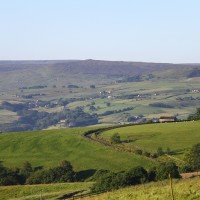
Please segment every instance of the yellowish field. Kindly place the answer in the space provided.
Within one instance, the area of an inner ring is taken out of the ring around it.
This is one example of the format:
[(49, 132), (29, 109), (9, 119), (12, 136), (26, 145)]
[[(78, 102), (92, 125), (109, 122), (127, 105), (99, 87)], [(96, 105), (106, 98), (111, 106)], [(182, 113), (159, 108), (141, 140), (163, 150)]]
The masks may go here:
[(3, 200), (11, 200), (13, 199), (18, 200), (22, 200), (26, 199), (27, 200), (32, 200), (45, 199), (52, 200), (67, 194), (78, 191), (88, 191), (92, 183), (87, 182), (89, 183), (65, 183), (47, 184), (35, 185), (7, 186), (0, 186), (0, 199)]
[[(150, 183), (142, 185), (130, 187), (118, 190), (112, 192), (104, 193), (100, 195), (89, 197), (84, 198), (81, 200), (170, 200), (172, 199), (170, 187), (168, 181), (164, 181), (162, 182), (154, 183)], [(174, 180), (173, 187), (175, 200), (199, 200), (200, 198), (200, 178), (198, 177), (196, 178), (184, 180)]]

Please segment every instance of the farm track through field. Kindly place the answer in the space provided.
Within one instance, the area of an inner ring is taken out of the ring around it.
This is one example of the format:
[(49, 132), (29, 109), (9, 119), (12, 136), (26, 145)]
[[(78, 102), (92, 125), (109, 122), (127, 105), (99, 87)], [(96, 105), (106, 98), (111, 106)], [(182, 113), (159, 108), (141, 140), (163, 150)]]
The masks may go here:
[[(99, 143), (100, 144), (114, 149), (121, 152), (131, 153), (136, 155), (136, 154), (133, 150), (129, 148), (129, 149), (122, 145), (114, 145), (107, 140), (102, 137), (98, 137), (105, 131), (112, 130), (118, 128), (130, 126), (134, 126), (131, 124), (132, 125), (128, 124), (130, 125), (120, 125), (112, 127), (104, 128), (86, 132), (83, 135), (85, 138), (93, 142)], [(157, 160), (153, 158), (142, 156), (146, 159), (155, 162), (157, 162)], [(139, 149), (138, 145), (137, 147), (135, 148), (139, 150)]]

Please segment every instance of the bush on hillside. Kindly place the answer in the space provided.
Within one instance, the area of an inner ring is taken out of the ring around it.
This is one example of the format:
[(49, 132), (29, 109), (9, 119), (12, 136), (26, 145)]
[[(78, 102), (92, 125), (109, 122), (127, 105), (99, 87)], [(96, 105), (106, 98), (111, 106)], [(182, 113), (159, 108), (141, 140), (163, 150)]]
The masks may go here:
[(7, 185), (12, 185), (23, 184), (24, 182), (24, 178), (21, 174), (20, 175), (18, 170), (14, 170), (6, 168), (1, 162), (0, 165), (0, 186)]
[(94, 185), (92, 189), (93, 192), (102, 192), (109, 191), (114, 189), (118, 189), (122, 187), (139, 184), (143, 183), (148, 181), (148, 174), (146, 170), (144, 168), (140, 167), (136, 167), (129, 170), (130, 171), (115, 173), (111, 172), (104, 175), (100, 177)]
[(61, 161), (60, 165), (57, 167), (52, 168), (47, 170), (43, 170), (32, 173), (27, 180), (26, 184), (36, 184), (53, 183), (71, 182), (73, 182), (76, 180), (75, 176), (75, 172), (74, 172), (71, 164), (69, 161), (63, 160), (65, 161)]
[(196, 144), (190, 149), (190, 150), (185, 153), (185, 157), (184, 159), (187, 165), (188, 166), (193, 170), (195, 171), (200, 170), (200, 143)]
[(102, 192), (109, 191), (115, 189), (119, 189), (119, 188), (124, 186), (124, 178), (123, 173), (117, 173), (119, 174), (111, 172), (106, 174), (105, 175), (98, 179), (96, 183), (94, 184), (92, 188), (92, 192)]
[(72, 182), (76, 181), (76, 175), (74, 171), (70, 162), (63, 160), (59, 165), (59, 166), (46, 170), (41, 170), (41, 167), (34, 170), (31, 165), (28, 161), (25, 161), (21, 169), (15, 168), (16, 169), (12, 169), (5, 167), (1, 162), (0, 165), (0, 185), (9, 185), (28, 184), (32, 184), (51, 183)]
[(111, 143), (113, 144), (117, 144), (121, 143), (120, 136), (118, 133), (114, 133), (111, 137)]
[(169, 173), (170, 174), (172, 178), (180, 178), (180, 173), (179, 175), (178, 167), (175, 163), (171, 162), (164, 162), (166, 163), (161, 163), (156, 169), (156, 179), (159, 180), (163, 180), (168, 178), (169, 177)]
[(92, 177), (89, 178), (89, 181), (96, 181), (102, 177), (103, 176), (111, 172), (107, 170), (99, 169), (101, 170), (97, 170)]
[(158, 147), (157, 151), (157, 155), (160, 156), (164, 155), (164, 151), (163, 151), (162, 147)]
[(196, 113), (194, 115), (190, 115), (188, 118), (188, 120), (191, 120), (189, 121), (194, 120), (200, 120), (200, 108), (197, 108)]
[(143, 183), (148, 181), (148, 174), (146, 170), (142, 167), (138, 166), (139, 167), (135, 167), (126, 172), (125, 171), (124, 178), (125, 176), (125, 181), (126, 185), (134, 185)]

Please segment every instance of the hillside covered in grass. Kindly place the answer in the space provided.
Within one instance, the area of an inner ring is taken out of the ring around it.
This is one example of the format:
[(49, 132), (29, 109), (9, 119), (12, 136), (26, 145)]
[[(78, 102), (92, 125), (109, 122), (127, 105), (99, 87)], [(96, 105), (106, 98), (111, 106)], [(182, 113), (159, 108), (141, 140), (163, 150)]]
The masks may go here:
[(90, 187), (93, 184), (88, 182), (86, 183), (81, 182), (83, 183), (64, 183), (48, 184), (36, 185), (16, 186), (1, 186), (0, 189), (0, 194), (1, 200), (15, 199), (22, 200), (22, 199), (37, 200), (42, 198), (45, 199), (54, 200), (57, 198), (64, 198), (64, 196), (71, 193), (75, 193), (79, 191), (88, 192)]
[(153, 152), (157, 152), (158, 147), (162, 147), (165, 151), (168, 147), (175, 156), (182, 157), (183, 153), (189, 148), (193, 145), (200, 141), (200, 125), (199, 121), (188, 121), (190, 122), (167, 123), (162, 124), (158, 123), (154, 124), (138, 125), (118, 128), (103, 132), (101, 135), (109, 140), (114, 133), (118, 133), (120, 136), (122, 141), (130, 141), (126, 144), (130, 147), (134, 147), (135, 146), (145, 151)]
[[(166, 180), (166, 181), (154, 183), (150, 183), (137, 186), (130, 187), (118, 190), (111, 192), (104, 193), (100, 195), (97, 195), (90, 197), (83, 198), (83, 200), (134, 200), (156, 200), (154, 199), (161, 200), (167, 200), (172, 199), (169, 181)], [(200, 182), (199, 177), (196, 178), (184, 180), (174, 180), (173, 187), (174, 192), (174, 196), (176, 200), (189, 200), (200, 199)]]
[[(20, 167), (24, 161), (29, 161), (34, 167), (38, 166), (49, 167), (55, 166), (62, 160), (69, 160), (76, 171), (94, 169), (105, 169), (113, 171), (118, 171), (128, 169), (135, 166), (142, 166), (146, 168), (153, 167), (157, 162), (142, 155), (138, 155), (107, 146), (97, 142), (89, 140), (82, 135), (88, 130), (95, 130), (95, 128), (70, 128), (68, 129), (52, 130), (25, 132), (0, 134), (0, 159), (6, 167)], [(121, 138), (122, 144), (131, 148), (138, 148), (151, 153), (156, 152), (159, 147), (162, 147), (165, 152), (168, 147), (172, 153), (172, 158), (177, 158), (182, 160), (184, 152), (190, 148), (200, 140), (200, 125), (199, 121), (193, 122), (168, 123), (162, 124), (156, 124), (136, 125), (118, 128), (117, 128), (101, 133), (101, 137), (102, 137), (109, 141), (111, 136), (115, 133), (119, 134)]]
[(83, 137), (83, 133), (89, 129), (85, 128), (75, 128), (73, 129), (47, 130), (43, 131), (22, 132), (16, 133), (12, 133), (0, 134), (0, 159), (6, 166), (13, 167), (17, 167), (21, 166), (24, 161), (29, 161), (34, 167), (38, 166), (42, 166), (46, 168), (50, 167), (55, 166), (62, 160), (66, 160), (70, 161), (75, 171), (85, 170), (100, 169), (106, 169), (114, 171), (118, 171), (128, 169), (134, 166), (140, 165), (148, 168), (152, 165), (152, 161), (137, 155), (133, 155), (125, 152), (114, 151), (116, 150), (103, 146), (98, 143), (92, 142)]

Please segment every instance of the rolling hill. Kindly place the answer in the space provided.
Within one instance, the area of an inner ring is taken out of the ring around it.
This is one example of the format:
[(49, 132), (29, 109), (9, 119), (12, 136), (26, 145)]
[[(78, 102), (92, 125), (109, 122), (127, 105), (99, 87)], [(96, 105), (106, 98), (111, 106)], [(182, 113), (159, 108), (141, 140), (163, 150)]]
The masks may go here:
[[(19, 166), (26, 160), (30, 162), (35, 166), (41, 166), (48, 167), (55, 166), (62, 160), (69, 160), (76, 171), (94, 169), (107, 169), (113, 171), (118, 171), (127, 169), (131, 167), (140, 165), (147, 168), (156, 164), (155, 160), (150, 159), (142, 155), (137, 155), (129, 152), (119, 151), (108, 146), (105, 146), (100, 143), (89, 140), (82, 135), (88, 130), (95, 130), (95, 128), (74, 128), (70, 129), (50, 130), (0, 134), (0, 160), (7, 166)], [(145, 125), (136, 125), (114, 129), (104, 132), (101, 136), (108, 137), (117, 132), (120, 134), (122, 141), (130, 139), (130, 143), (125, 143), (125, 145), (136, 146), (144, 150), (152, 152), (156, 152), (158, 147), (163, 147), (163, 150), (170, 148), (173, 153), (173, 157), (181, 159), (184, 152), (195, 144), (200, 140), (200, 135), (198, 131), (200, 127), (199, 122), (188, 122)]]
[[(76, 82), (80, 83), (84, 80), (87, 84), (89, 81), (96, 80), (96, 82), (100, 84), (110, 82), (110, 80), (116, 80), (123, 77), (127, 77), (131, 76), (148, 74), (156, 72), (163, 72), (167, 70), (174, 70), (181, 69), (181, 71), (189, 70), (188, 74), (192, 69), (200, 67), (200, 65), (186, 64), (179, 64), (157, 63), (130, 62), (114, 61), (85, 60), (84, 60), (68, 60), (64, 61), (0, 61), (0, 70), (1, 90), (17, 88), (18, 87), (36, 85), (40, 84), (45, 85), (51, 85), (55, 84), (59, 85), (66, 84), (69, 82)], [(173, 76), (173, 73), (170, 74)]]
[[(26, 109), (39, 112), (38, 116), (45, 111), (46, 116), (50, 113), (57, 113), (70, 109), (70, 113), (77, 109), (82, 109), (85, 113), (96, 116), (96, 124), (114, 124), (135, 123), (162, 116), (176, 116), (180, 119), (186, 119), (190, 114), (194, 113), (200, 102), (200, 79), (199, 74), (200, 68), (200, 64), (180, 64), (158, 63), (129, 62), (115, 61), (83, 60), (69, 60), (63, 61), (0, 61), (0, 131), (4, 132), (41, 129), (47, 128), (47, 126), (36, 126), (30, 127), (30, 123), (23, 123), (29, 121), (31, 117), (27, 115), (25, 120), (20, 121), (24, 110), (9, 110), (1, 106), (4, 101), (15, 104), (15, 106), (20, 103), (25, 105)], [(49, 128), (60, 127), (59, 120), (68, 120), (64, 117), (48, 125)], [(31, 124), (37, 124), (37, 119)], [(41, 119), (42, 123), (44, 124), (45, 119)], [(140, 117), (139, 121), (134, 119)]]
[(106, 169), (114, 171), (124, 170), (129, 168), (133, 166), (141, 165), (148, 168), (153, 164), (152, 161), (137, 155), (133, 155), (125, 152), (119, 152), (112, 149), (90, 141), (84, 138), (82, 135), (88, 128), (76, 128), (74, 129), (48, 130), (44, 131), (21, 132), (17, 133), (12, 133), (0, 134), (0, 160), (7, 166), (13, 167), (16, 166), (21, 166), (24, 161), (29, 161), (34, 167), (39, 166), (43, 166), (46, 168), (50, 167), (55, 166), (62, 160), (69, 160), (73, 166), (76, 171), (87, 170)]

